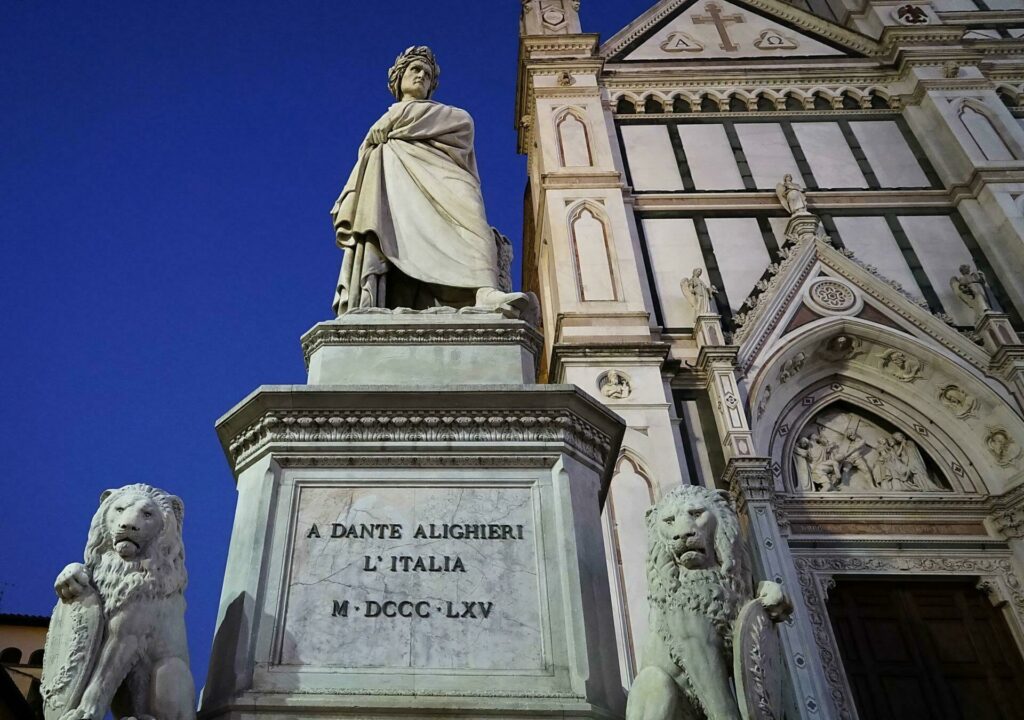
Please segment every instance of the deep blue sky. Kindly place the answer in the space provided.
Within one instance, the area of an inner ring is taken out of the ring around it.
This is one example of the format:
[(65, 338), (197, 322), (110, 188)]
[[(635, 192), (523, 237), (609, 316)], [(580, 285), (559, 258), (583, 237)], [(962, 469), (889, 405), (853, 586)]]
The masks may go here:
[[(53, 606), (52, 579), (66, 563), (81, 559), (88, 525), (102, 489), (142, 481), (181, 494), (186, 504), (185, 537), (190, 582), (188, 622), (194, 672), (201, 687), (205, 674), (235, 502), (234, 482), (213, 430), (214, 421), (259, 384), (305, 382), (298, 336), (328, 316), (339, 263), (328, 214), (367, 129), (391, 102), (385, 75), (396, 54), (411, 44), (431, 44), (443, 69), (436, 99), (468, 109), (476, 120), (478, 156), (489, 220), (519, 244), (525, 171), (512, 128), (518, 42), (518, 0), (352, 2), (195, 0), (137, 2), (0, 0), (0, 298), (4, 312), (0, 358), (0, 449), (4, 470), (0, 509), (0, 612), (48, 614)], [(653, 0), (583, 0), (583, 28), (606, 37), (640, 14)]]

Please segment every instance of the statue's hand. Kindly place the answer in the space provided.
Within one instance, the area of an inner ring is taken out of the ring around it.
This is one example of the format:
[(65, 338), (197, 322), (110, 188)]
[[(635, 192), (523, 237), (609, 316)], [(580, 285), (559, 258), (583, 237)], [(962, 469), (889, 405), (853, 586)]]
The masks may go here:
[(781, 622), (787, 619), (792, 613), (792, 605), (779, 584), (771, 581), (764, 581), (758, 584), (757, 593), (759, 600), (773, 622)]
[(86, 567), (80, 563), (70, 563), (57, 576), (54, 587), (56, 593), (63, 602), (72, 602), (86, 593), (90, 588), (90, 578)]
[(391, 130), (391, 125), (390, 121), (380, 121), (371, 128), (367, 137), (367, 143), (371, 146), (381, 145), (387, 142), (389, 134)]

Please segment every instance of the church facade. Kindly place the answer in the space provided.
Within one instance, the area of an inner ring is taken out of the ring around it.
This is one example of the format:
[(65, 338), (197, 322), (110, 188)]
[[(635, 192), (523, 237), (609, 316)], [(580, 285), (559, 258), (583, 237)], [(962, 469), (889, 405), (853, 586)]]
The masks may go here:
[(1017, 717), (1024, 667), (1024, 341), (1024, 4), (1019, 0), (938, 0), (910, 3), (836, 0), (661, 0), (607, 40), (584, 31), (574, 0), (523, 0), (517, 109), (518, 144), (529, 168), (524, 203), (524, 287), (541, 298), (544, 344), (541, 374), (547, 382), (577, 384), (611, 407), (628, 425), (603, 517), (623, 686), (628, 687), (643, 662), (642, 641), (648, 630), (645, 511), (666, 492), (687, 482), (727, 490), (736, 498), (759, 578), (782, 582), (796, 609), (782, 629), (788, 718), (960, 717), (961, 709), (986, 717)]

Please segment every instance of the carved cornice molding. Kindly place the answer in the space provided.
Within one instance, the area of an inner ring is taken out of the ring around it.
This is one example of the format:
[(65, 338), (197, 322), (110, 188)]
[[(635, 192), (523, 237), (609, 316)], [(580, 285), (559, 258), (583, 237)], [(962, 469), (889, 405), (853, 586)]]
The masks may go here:
[(667, 361), (672, 344), (663, 342), (619, 342), (605, 344), (589, 343), (585, 344), (567, 343), (558, 343), (553, 346), (549, 368), (549, 378), (561, 378), (565, 365), (583, 362), (588, 364), (621, 365), (655, 364), (662, 365)]
[(263, 386), (218, 422), (217, 429), (223, 449), (236, 472), (274, 447), (286, 455), (350, 455), (370, 447), (389, 454), (454, 455), (462, 453), (485, 456), (501, 452), (500, 445), (522, 446), (524, 453), (549, 454), (551, 444), (560, 444), (604, 469), (605, 483), (610, 478), (615, 456), (626, 427), (616, 415), (575, 387), (545, 385), (541, 386), (465, 386), (388, 390), (371, 387), (338, 390), (299, 386)]
[(541, 185), (545, 190), (616, 189), (624, 190), (627, 188), (622, 179), (622, 175), (617, 171), (585, 171), (561, 169), (553, 172), (541, 174)]
[(275, 443), (450, 443), (564, 443), (591, 460), (603, 464), (611, 448), (611, 438), (569, 413), (536, 414), (522, 411), (469, 410), (430, 410), (421, 408), (407, 412), (393, 411), (383, 412), (368, 408), (332, 412), (292, 410), (267, 413), (228, 441), (227, 452), (233, 465), (240, 466)]
[(557, 455), (512, 455), (492, 454), (452, 455), (425, 455), (417, 453), (397, 453), (385, 455), (370, 455), (326, 453), (324, 454), (283, 454), (275, 455), (274, 461), (282, 468), (371, 468), (375, 467), (402, 468), (550, 468), (557, 460)]
[[(769, 192), (743, 191), (742, 192), (690, 193), (649, 193), (633, 194), (633, 203), (638, 211), (647, 212), (700, 209), (705, 210), (724, 210), (779, 211), (779, 202), (777, 196)], [(891, 192), (863, 191), (836, 192), (828, 191), (810, 191), (805, 193), (809, 204), (816, 210), (857, 209), (926, 208), (948, 209), (953, 201), (951, 193), (944, 190), (896, 190)], [(675, 117), (685, 117), (681, 114)]]
[(734, 346), (716, 346), (704, 345), (699, 348), (698, 354), (695, 366), (698, 371), (706, 373), (711, 369), (712, 365), (724, 363), (731, 367), (735, 366), (738, 352), (738, 347)]
[(879, 54), (888, 60), (892, 61), (902, 52), (906, 50), (916, 50), (921, 47), (930, 52), (936, 52), (935, 45), (957, 45), (965, 31), (963, 27), (936, 25), (918, 27), (898, 26), (888, 26), (883, 29), (882, 34), (878, 42)]
[(505, 320), (494, 324), (447, 322), (443, 324), (376, 324), (356, 325), (327, 322), (316, 325), (302, 337), (301, 343), (307, 369), (312, 354), (324, 346), (339, 345), (519, 345), (525, 347), (536, 357), (540, 354), (543, 341), (542, 337), (536, 329), (523, 321)]

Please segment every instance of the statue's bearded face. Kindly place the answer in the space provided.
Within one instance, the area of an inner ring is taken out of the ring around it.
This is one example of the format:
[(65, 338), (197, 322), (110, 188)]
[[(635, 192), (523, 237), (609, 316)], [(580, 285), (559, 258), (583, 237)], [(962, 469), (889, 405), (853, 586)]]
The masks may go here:
[(429, 97), (433, 81), (433, 71), (429, 64), (421, 60), (414, 60), (404, 71), (400, 85), (400, 92), (403, 100), (408, 99), (423, 100)]
[(678, 504), (673, 503), (663, 509), (658, 520), (658, 529), (667, 545), (683, 567), (691, 570), (712, 568), (716, 563), (714, 537), (716, 529), (716, 518), (701, 498), (690, 498)]
[(126, 560), (132, 559), (148, 546), (160, 533), (163, 527), (163, 518), (159, 508), (152, 498), (140, 494), (123, 496), (114, 498), (107, 512), (107, 528), (115, 551)]

